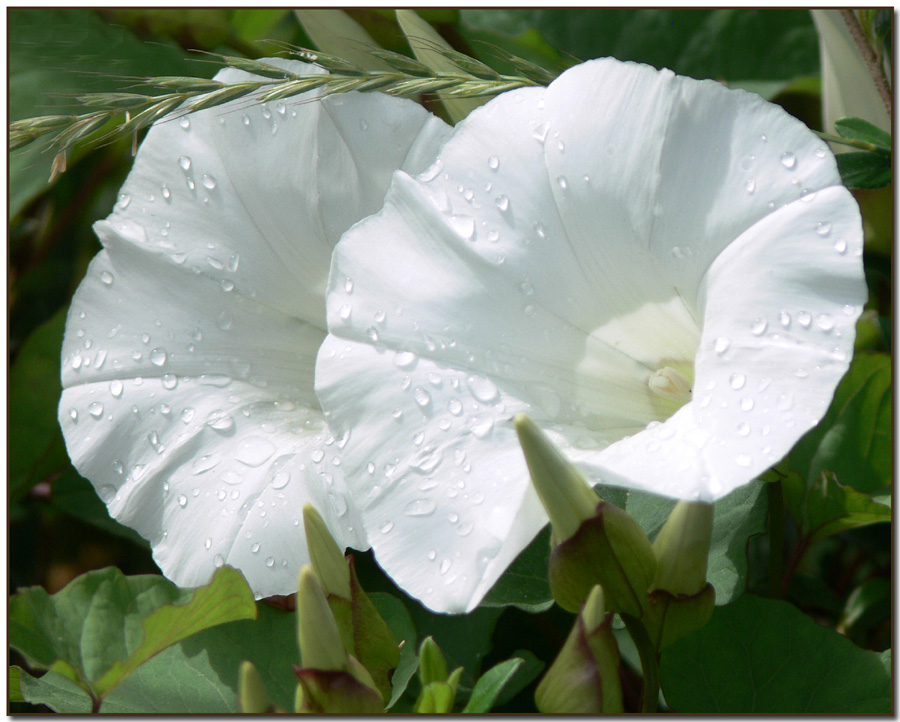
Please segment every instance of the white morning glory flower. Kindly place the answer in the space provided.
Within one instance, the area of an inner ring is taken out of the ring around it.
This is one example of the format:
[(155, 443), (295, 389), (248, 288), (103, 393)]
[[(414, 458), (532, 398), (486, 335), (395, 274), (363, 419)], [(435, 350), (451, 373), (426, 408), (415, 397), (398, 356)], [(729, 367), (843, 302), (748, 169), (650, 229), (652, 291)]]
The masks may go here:
[[(367, 549), (359, 518), (348, 503), (339, 452), (347, 439), (329, 434), (313, 389), (314, 359), (325, 334), (325, 290), (332, 249), (345, 229), (380, 207), (395, 169), (418, 172), (427, 166), (449, 128), (414, 103), (378, 94), (346, 94), (312, 102), (317, 93), (266, 105), (246, 99), (158, 124), (147, 135), (111, 216), (94, 226), (105, 248), (93, 261), (71, 304), (63, 349), (63, 393), (58, 413), (70, 455), (79, 472), (91, 480), (113, 517), (151, 540), (155, 560), (167, 576), (184, 587), (206, 583), (218, 565), (229, 564), (241, 570), (258, 596), (295, 592), (300, 565), (308, 561), (301, 519), (307, 501), (320, 510), (339, 543)], [(267, 61), (301, 74), (318, 71), (302, 63)], [(230, 83), (253, 76), (228, 69), (216, 77)]]
[(347, 232), (335, 250), (328, 296), (329, 335), (319, 353), (316, 388), (334, 432), (349, 437), (342, 464), (377, 558), (397, 583), (434, 610), (458, 612), (474, 608), (503, 571), (547, 521), (529, 481), (511, 419), (527, 412), (593, 480), (685, 499), (717, 500), (775, 464), (824, 413), (852, 352), (854, 325), (866, 296), (861, 260), (862, 232), (857, 205), (841, 183), (832, 154), (802, 123), (754, 95), (607, 58), (572, 68), (546, 89), (524, 89), (501, 95), (459, 124), (432, 167), (417, 177), (398, 172), (381, 212)]

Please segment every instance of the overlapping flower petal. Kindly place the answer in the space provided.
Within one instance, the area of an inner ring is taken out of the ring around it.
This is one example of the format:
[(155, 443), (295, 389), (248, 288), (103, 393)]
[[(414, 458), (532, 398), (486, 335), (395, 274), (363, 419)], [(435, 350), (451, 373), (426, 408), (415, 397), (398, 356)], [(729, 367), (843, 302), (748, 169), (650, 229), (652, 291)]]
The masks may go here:
[(398, 173), (381, 212), (348, 231), (336, 249), (328, 295), (329, 335), (318, 354), (317, 391), (335, 433), (349, 434), (342, 462), (378, 560), (399, 584), (435, 610), (458, 612), (473, 608), (546, 520), (535, 499), (512, 426), (513, 415), (525, 410), (595, 479), (681, 498), (715, 500), (772, 466), (824, 413), (852, 352), (855, 322), (865, 298), (859, 213), (824, 143), (784, 111), (749, 94), (610, 59), (578, 65), (546, 88), (504, 93), (460, 124), (432, 166), (417, 177)]
[[(414, 103), (377, 94), (350, 94), (324, 99), (311, 94), (267, 105), (248, 99), (156, 124), (144, 141), (112, 215), (95, 227), (104, 245), (73, 299), (64, 340), (60, 421), (75, 467), (93, 483), (114, 517), (151, 540), (155, 559), (168, 577), (184, 586), (203, 584), (225, 562), (242, 570), (257, 595), (295, 592), (299, 567), (308, 560), (301, 521), (303, 504), (310, 502), (322, 513), (340, 544), (367, 548), (360, 520), (346, 493), (340, 450), (346, 440), (329, 434), (313, 390), (315, 357), (325, 333), (324, 293), (333, 245), (350, 225), (380, 208), (393, 171), (421, 172), (450, 128)], [(300, 63), (272, 60), (272, 64), (305, 74), (317, 71)], [(218, 77), (230, 83), (250, 76), (229, 69)]]

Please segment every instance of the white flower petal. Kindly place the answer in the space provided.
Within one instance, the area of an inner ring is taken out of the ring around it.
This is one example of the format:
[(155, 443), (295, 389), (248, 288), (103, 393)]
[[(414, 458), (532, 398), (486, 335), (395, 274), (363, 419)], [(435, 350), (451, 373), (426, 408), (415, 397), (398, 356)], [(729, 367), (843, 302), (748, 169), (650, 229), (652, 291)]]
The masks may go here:
[[(95, 258), (71, 305), (63, 351), (63, 393), (58, 414), (74, 465), (94, 484), (113, 516), (151, 540), (156, 561), (167, 576), (185, 587), (205, 583), (220, 564), (229, 564), (242, 570), (257, 596), (295, 592), (299, 567), (308, 560), (301, 518), (306, 501), (318, 508), (341, 546), (367, 547), (362, 525), (347, 498), (339, 452), (347, 441), (329, 433), (313, 389), (314, 363), (324, 332), (324, 292), (332, 248), (343, 231), (379, 206), (395, 169), (420, 170), (449, 129), (415, 104), (377, 94), (349, 95), (311, 102), (307, 96), (267, 106), (241, 101), (156, 125), (146, 137), (112, 216), (95, 227), (106, 249)], [(297, 72), (312, 72), (308, 65), (272, 61)], [(231, 81), (248, 76), (229, 70), (218, 77)]]
[[(789, 115), (755, 96), (613, 60), (600, 60), (569, 70), (548, 88), (509, 92), (476, 111), (457, 127), (434, 166), (415, 179), (397, 173), (383, 210), (347, 232), (336, 249), (328, 298), (329, 332), (317, 363), (317, 391), (334, 427), (352, 433), (342, 459), (379, 562), (406, 590), (440, 612), (471, 609), (546, 519), (537, 511), (511, 424), (513, 414), (526, 410), (592, 478), (685, 498), (718, 498), (772, 464), (822, 415), (852, 348), (853, 326), (865, 291), (857, 252), (861, 242), (859, 216), (823, 143)], [(417, 443), (444, 450), (441, 464), (429, 472), (436, 523), (415, 525), (401, 517), (418, 492)], [(802, 307), (833, 328), (795, 337), (759, 334), (759, 322)], [(461, 540), (453, 540), (446, 517), (464, 514), (457, 499), (446, 495), (459, 477), (469, 494), (494, 494), (483, 507), (464, 510), (482, 525)], [(793, 378), (795, 360), (813, 375), (790, 415), (772, 409)], [(452, 560), (448, 539), (456, 542), (455, 583), (444, 585), (439, 565), (421, 563), (421, 551), (435, 548)], [(391, 463), (391, 482), (371, 498), (362, 470)], [(743, 409), (737, 373), (756, 383), (753, 409)], [(475, 461), (464, 479), (445, 461), (450, 450)], [(700, 386), (713, 382), (717, 408), (703, 406)], [(462, 383), (470, 377), (480, 380), (483, 399)], [(764, 416), (778, 441), (762, 442)], [(356, 281), (352, 295), (339, 282), (346, 276)], [(826, 244), (822, 232), (828, 226), (836, 235)], [(446, 386), (428, 386), (430, 373)], [(768, 377), (771, 391), (757, 388)]]

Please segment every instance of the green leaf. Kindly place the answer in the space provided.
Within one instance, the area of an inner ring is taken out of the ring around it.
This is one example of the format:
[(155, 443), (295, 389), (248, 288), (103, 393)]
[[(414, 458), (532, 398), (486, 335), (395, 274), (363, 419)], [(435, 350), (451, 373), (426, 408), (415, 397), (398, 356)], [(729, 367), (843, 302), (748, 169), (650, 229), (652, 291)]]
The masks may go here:
[(368, 596), (381, 615), (400, 645), (401, 654), (399, 663), (394, 671), (391, 681), (393, 690), (391, 698), (387, 705), (388, 710), (398, 701), (406, 689), (410, 680), (415, 673), (418, 665), (418, 660), (416, 654), (416, 631), (409, 614), (402, 602), (398, 599), (386, 593), (373, 593)]
[(61, 471), (70, 465), (57, 418), (57, 409), (61, 393), (60, 368), (61, 349), (67, 309), (63, 309), (34, 331), (25, 343), (10, 371), (8, 407), (9, 411), (9, 493), (11, 503), (19, 499), (36, 484)]
[(783, 480), (783, 488), (786, 502), (803, 535), (811, 542), (850, 529), (872, 524), (891, 521), (891, 508), (875, 501), (867, 494), (858, 491), (851, 487), (841, 485), (835, 476), (828, 472), (824, 472), (811, 484), (805, 483), (794, 473)]
[(245, 41), (253, 42), (272, 39), (274, 30), (292, 11), (288, 8), (272, 8), (268, 9), (252, 8), (236, 8), (231, 15), (231, 24), (239, 36)]
[[(124, 83), (116, 77), (172, 75), (211, 76), (216, 66), (191, 62), (180, 48), (158, 42), (144, 44), (121, 25), (104, 23), (93, 9), (11, 9), (9, 13), (9, 120), (71, 111), (75, 108), (70, 99), (61, 105), (61, 99), (69, 99), (80, 93), (118, 90)], [(9, 215), (13, 218), (31, 201), (47, 189), (53, 155), (47, 153), (38, 145), (9, 154)], [(69, 170), (84, 152), (77, 152), (69, 160)]]
[(867, 121), (860, 118), (848, 117), (835, 121), (836, 132), (843, 138), (863, 141), (874, 145), (889, 154), (891, 150), (891, 138), (890, 134)]
[(892, 686), (890, 673), (878, 653), (861, 649), (837, 632), (819, 625), (787, 602), (743, 595), (736, 603), (716, 609), (711, 621), (702, 629), (677, 642), (662, 653), (660, 671), (663, 693), (672, 709), (683, 714), (723, 713), (790, 714), (850, 714), (889, 713), (891, 709)]
[(159, 576), (125, 577), (118, 569), (110, 568), (81, 575), (52, 597), (39, 587), (27, 588), (10, 599), (10, 645), (21, 652), (37, 668), (56, 668), (61, 662), (70, 667), (81, 685), (94, 690), (97, 697), (107, 693), (141, 664), (165, 648), (205, 628), (228, 621), (255, 616), (256, 608), (250, 591), (239, 572), (226, 567), (217, 572), (211, 584), (196, 590), (181, 590)]
[(144, 637), (139, 647), (135, 649), (124, 663), (116, 661), (94, 687), (100, 696), (104, 696), (143, 663), (164, 649), (200, 631), (223, 623), (241, 619), (256, 619), (257, 611), (253, 595), (240, 571), (225, 566), (216, 572), (210, 584), (196, 590), (189, 602), (177, 606), (169, 605), (163, 606), (148, 616), (143, 622)]
[(885, 578), (874, 578), (867, 581), (855, 588), (848, 598), (841, 619), (839, 627), (843, 630), (866, 630), (889, 619), (891, 615), (891, 583)]
[(516, 559), (485, 597), (480, 606), (485, 607), (497, 607), (514, 606), (527, 612), (536, 613), (546, 611), (554, 604), (547, 578), (548, 574), (548, 561), (550, 549), (549, 538), (550, 530), (547, 526)]
[(864, 152), (856, 152), (840, 153), (836, 157), (842, 181), (848, 188), (869, 190), (888, 186), (891, 182), (891, 160), (890, 156), (875, 152)]
[(19, 667), (13, 666), (9, 668), (8, 691), (9, 702), (23, 702), (25, 701), (22, 695), (20, 684), (21, 675), (24, 674), (23, 670)]
[(368, 50), (379, 46), (359, 23), (342, 10), (338, 9), (322, 8), (318, 9), (295, 9), (294, 12), (304, 30), (319, 50), (355, 64), (366, 70), (388, 70), (389, 66)]
[(468, 702), (463, 710), (464, 713), (484, 713), (489, 712), (504, 687), (514, 676), (519, 669), (526, 661), (521, 658), (511, 658), (493, 667), (481, 676), (476, 683)]
[[(415, 56), (419, 61), (436, 72), (460, 73), (460, 67), (438, 51), (442, 49), (452, 50), (448, 43), (425, 21), (412, 10), (397, 10), (397, 18)], [(459, 98), (438, 93), (447, 110), (453, 124), (465, 117), (473, 110), (486, 102), (489, 98)]]
[(20, 688), (24, 701), (34, 704), (43, 704), (60, 713), (77, 714), (84, 714), (92, 712), (92, 701), (88, 693), (75, 683), (63, 676), (54, 672), (49, 672), (38, 678), (32, 676), (24, 670), (20, 670)]
[(836, 389), (834, 400), (824, 418), (800, 440), (789, 456), (790, 468), (799, 473), (809, 486), (815, 484), (825, 470), (834, 472), (841, 484), (866, 492), (885, 486), (891, 482), (892, 435), (891, 412), (891, 356), (883, 353), (858, 353), (854, 358), (846, 375)]
[(523, 9), (468, 10), (463, 12), (464, 21), (471, 26), (515, 36), (530, 28), (535, 28), (550, 45), (581, 60), (608, 56), (645, 63), (693, 77), (730, 81), (786, 80), (794, 77), (819, 74), (818, 38), (809, 12), (805, 10), (759, 9), (562, 9), (535, 8)]

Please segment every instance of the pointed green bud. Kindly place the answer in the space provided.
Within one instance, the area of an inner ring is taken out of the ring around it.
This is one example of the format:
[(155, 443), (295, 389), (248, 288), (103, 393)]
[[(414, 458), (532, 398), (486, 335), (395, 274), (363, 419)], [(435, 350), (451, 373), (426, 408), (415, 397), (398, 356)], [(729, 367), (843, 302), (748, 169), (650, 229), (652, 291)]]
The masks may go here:
[(596, 506), (600, 499), (584, 476), (568, 461), (533, 421), (526, 414), (517, 414), (514, 423), (525, 457), (533, 483), (552, 525), (555, 539), (563, 541), (573, 536), (584, 521), (594, 516)]
[(608, 610), (640, 617), (656, 570), (656, 560), (651, 543), (640, 525), (625, 511), (602, 500), (596, 507), (595, 515), (583, 523), (574, 536), (556, 545), (551, 552), (548, 567), (550, 588), (555, 600), (565, 609), (576, 612), (595, 584), (602, 585)]
[(438, 646), (431, 636), (427, 636), (423, 641), (420, 647), (419, 654), (419, 676), (422, 686), (424, 687), (435, 681), (444, 682), (448, 679), (448, 670), (446, 660), (443, 654)]
[(621, 714), (624, 710), (622, 690), (618, 671), (620, 658), (616, 641), (612, 631), (613, 614), (604, 614), (604, 596), (599, 584), (591, 590), (571, 632), (559, 654), (536, 689), (535, 700), (540, 712), (555, 714)]
[(461, 666), (449, 674), (445, 657), (430, 635), (424, 639), (419, 651), (419, 674), (422, 690), (415, 706), (415, 712), (425, 714), (443, 714), (452, 712), (459, 681), (463, 670)]
[(346, 671), (348, 667), (346, 650), (342, 642), (339, 630), (322, 588), (310, 566), (304, 565), (300, 573), (297, 601), (298, 637), (303, 667), (316, 670)]
[(267, 698), (262, 678), (251, 661), (243, 661), (239, 668), (238, 691), (238, 708), (241, 713), (248, 714), (263, 714), (269, 710), (270, 704)]
[(660, 651), (686, 635), (703, 627), (711, 618), (715, 605), (715, 589), (708, 582), (701, 591), (694, 595), (674, 594), (658, 588), (650, 593), (642, 621), (655, 648)]
[(702, 591), (706, 584), (707, 567), (712, 534), (713, 508), (711, 503), (692, 501), (680, 501), (674, 508), (654, 541), (653, 547), (658, 560), (657, 571), (652, 588), (666, 590), (674, 595), (695, 595)]
[(350, 574), (344, 554), (331, 535), (322, 517), (311, 504), (306, 504), (303, 509), (304, 528), (312, 567), (327, 596), (332, 595), (349, 600), (351, 596), (350, 581)]

